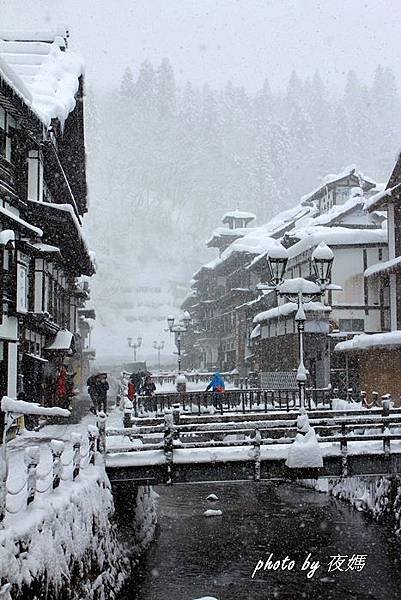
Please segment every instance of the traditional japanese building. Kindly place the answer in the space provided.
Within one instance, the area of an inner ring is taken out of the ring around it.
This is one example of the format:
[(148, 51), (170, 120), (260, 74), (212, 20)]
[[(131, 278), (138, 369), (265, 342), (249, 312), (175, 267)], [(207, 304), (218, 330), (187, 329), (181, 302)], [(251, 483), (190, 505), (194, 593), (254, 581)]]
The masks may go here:
[(316, 190), (302, 198), (298, 205), (277, 215), (267, 224), (247, 232), (235, 227), (228, 231), (236, 232), (236, 238), (229, 246), (224, 237), (222, 242), (218, 229), (207, 244), (219, 248), (220, 256), (200, 269), (194, 275), (190, 293), (182, 306), (194, 317), (195, 331), (191, 340), (192, 350), (188, 347), (188, 366), (208, 369), (237, 370), (242, 374), (252, 371), (266, 374), (281, 371), (291, 372), (298, 367), (298, 337), (294, 318), (296, 307), (287, 305), (271, 291), (260, 291), (257, 286), (267, 279), (267, 256), (278, 240), (288, 249), (289, 259), (285, 277), (290, 279), (299, 277), (313, 280), (312, 255), (314, 248), (321, 242), (326, 242), (332, 248), (334, 255), (332, 281), (343, 289), (329, 292), (324, 303), (313, 302), (308, 306), (305, 339), (307, 364), (311, 377), (310, 384), (321, 387), (343, 372), (342, 365), (330, 364), (331, 349), (339, 340), (351, 337), (355, 331), (379, 331), (388, 325), (388, 290), (364, 279), (364, 270), (376, 262), (387, 259), (387, 242), (384, 215), (376, 211), (368, 212), (365, 204), (377, 189), (374, 182), (357, 171), (353, 166), (339, 174), (328, 176)]
[[(2, 298), (2, 313), (0, 317), (0, 395), (16, 396), (23, 391), (27, 399), (52, 404), (57, 402), (56, 393), (58, 372), (63, 364), (67, 366), (76, 352), (85, 349), (84, 305), (89, 296), (88, 288), (79, 283), (80, 276), (91, 276), (94, 272), (93, 262), (82, 230), (82, 219), (87, 210), (83, 108), (83, 65), (81, 59), (67, 49), (68, 33), (62, 31), (49, 34), (9, 35), (0, 32), (0, 282)], [(79, 378), (85, 361), (74, 358)]]
[(352, 339), (338, 343), (335, 349), (335, 354), (348, 365), (352, 361), (359, 374), (359, 387), (369, 393), (376, 391), (380, 395), (390, 393), (398, 405), (399, 403), (401, 384), (400, 362), (401, 358), (401, 154), (393, 169), (386, 186), (385, 190), (373, 196), (367, 201), (366, 206), (369, 213), (373, 214), (377, 211), (386, 211), (388, 218), (387, 230), (388, 254), (379, 256), (379, 260), (364, 269), (365, 285), (379, 290), (379, 303), (389, 305), (388, 318), (380, 324), (376, 334), (366, 329), (364, 334), (356, 335)]

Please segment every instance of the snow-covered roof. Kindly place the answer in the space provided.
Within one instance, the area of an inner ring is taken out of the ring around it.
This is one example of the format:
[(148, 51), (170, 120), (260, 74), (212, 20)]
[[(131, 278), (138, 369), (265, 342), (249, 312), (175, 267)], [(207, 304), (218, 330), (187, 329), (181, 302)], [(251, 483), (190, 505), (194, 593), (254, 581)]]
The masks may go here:
[(370, 212), (382, 208), (387, 204), (391, 197), (394, 191), (399, 191), (401, 187), (401, 183), (398, 183), (392, 187), (385, 189), (374, 195), (365, 201), (365, 209)]
[(368, 334), (364, 333), (359, 335), (354, 336), (351, 340), (344, 341), (337, 344), (334, 349), (336, 352), (349, 351), (358, 351), (369, 350), (370, 348), (388, 346), (401, 346), (401, 330), (393, 331), (384, 333)]
[(209, 246), (213, 243), (214, 240), (221, 238), (236, 238), (241, 237), (247, 234), (253, 230), (253, 228), (237, 228), (231, 229), (223, 227), (217, 227), (213, 232), (210, 238), (206, 241), (206, 245)]
[(79, 86), (79, 78), (83, 73), (84, 67), (82, 58), (77, 54), (69, 51), (66, 46), (64, 37), (56, 32), (47, 34), (34, 32), (29, 34), (22, 34), (18, 32), (0, 32), (0, 76), (16, 93), (46, 126), (50, 125), (52, 119), (57, 118), (62, 125), (75, 106), (75, 96)]
[(365, 270), (364, 275), (366, 277), (377, 275), (381, 273), (387, 273), (394, 272), (401, 269), (401, 257), (397, 257), (386, 261), (382, 261), (371, 266)]
[(359, 180), (359, 184), (361, 188), (366, 187), (372, 188), (376, 186), (376, 183), (370, 178), (365, 176), (361, 171), (357, 170), (356, 165), (350, 165), (341, 172), (336, 174), (329, 174), (322, 178), (321, 183), (311, 192), (301, 197), (301, 203), (303, 203), (311, 201), (315, 195), (319, 193), (322, 189), (335, 183), (345, 178), (352, 176)]
[[(255, 324), (261, 323), (275, 318), (284, 317), (288, 316), (297, 311), (298, 307), (296, 303), (289, 302), (284, 304), (259, 313), (254, 317), (253, 322)], [(330, 312), (332, 307), (324, 305), (320, 302), (310, 302), (304, 304), (304, 310), (308, 312)]]
[(222, 220), (223, 224), (226, 220), (235, 219), (244, 219), (249, 221), (252, 220), (256, 219), (256, 215), (253, 213), (237, 210), (226, 212), (223, 217)]
[(341, 227), (336, 227), (330, 228), (322, 226), (313, 226), (297, 230), (296, 235), (300, 240), (292, 246), (288, 248), (289, 257), (292, 258), (311, 248), (316, 246), (321, 242), (327, 243), (330, 247), (338, 245), (346, 245), (383, 243), (387, 243), (387, 233), (386, 228), (374, 229), (356, 229)]

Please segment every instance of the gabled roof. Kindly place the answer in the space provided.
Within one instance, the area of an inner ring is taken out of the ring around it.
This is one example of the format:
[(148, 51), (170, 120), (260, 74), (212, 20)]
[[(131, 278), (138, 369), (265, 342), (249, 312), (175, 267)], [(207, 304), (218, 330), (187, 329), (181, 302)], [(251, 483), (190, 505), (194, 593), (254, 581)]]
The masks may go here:
[(228, 222), (233, 219), (241, 219), (247, 221), (245, 222), (249, 222), (255, 219), (256, 219), (256, 215), (252, 213), (248, 212), (240, 211), (237, 209), (235, 210), (226, 212), (222, 219), (223, 224), (224, 223)]
[(326, 187), (330, 188), (339, 183), (350, 178), (352, 178), (356, 186), (360, 187), (365, 191), (372, 189), (376, 186), (376, 183), (371, 179), (365, 176), (361, 171), (357, 170), (355, 165), (350, 165), (344, 169), (341, 173), (335, 174), (330, 174), (324, 177), (321, 182), (320, 185), (311, 192), (305, 195), (301, 199), (301, 204), (308, 204), (318, 197)]
[(5, 81), (46, 126), (50, 125), (52, 119), (58, 119), (62, 126), (75, 105), (75, 95), (79, 87), (79, 79), (83, 72), (83, 62), (79, 55), (69, 51), (66, 47), (67, 32), (62, 35), (58, 32), (50, 33), (36, 33), (0, 32), (0, 78)]

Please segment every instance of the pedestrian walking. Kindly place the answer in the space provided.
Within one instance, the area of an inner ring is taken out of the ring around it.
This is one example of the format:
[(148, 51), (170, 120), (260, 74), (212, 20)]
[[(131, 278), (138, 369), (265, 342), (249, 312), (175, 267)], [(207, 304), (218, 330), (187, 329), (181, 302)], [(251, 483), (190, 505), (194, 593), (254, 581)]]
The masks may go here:
[(145, 396), (153, 396), (156, 390), (156, 386), (152, 379), (150, 375), (146, 375), (144, 383), (143, 390)]
[(223, 400), (225, 388), (225, 384), (223, 379), (219, 371), (216, 371), (214, 374), (212, 379), (205, 390), (207, 391), (212, 388), (213, 396), (213, 406), (222, 410), (223, 404)]
[(61, 365), (57, 375), (56, 386), (56, 397), (57, 405), (63, 408), (67, 407), (69, 403), (68, 398), (68, 381), (67, 370), (65, 366)]
[(96, 383), (95, 395), (97, 400), (97, 406), (98, 412), (102, 411), (107, 414), (107, 393), (109, 389), (109, 384), (107, 380), (107, 373), (101, 373), (98, 377)]
[(135, 387), (136, 392), (138, 395), (142, 395), (142, 378), (140, 373), (132, 373), (130, 377), (130, 381)]
[(87, 380), (87, 387), (88, 393), (92, 402), (92, 405), (89, 410), (94, 414), (96, 414), (97, 405), (96, 396), (96, 381), (97, 375), (93, 374)]

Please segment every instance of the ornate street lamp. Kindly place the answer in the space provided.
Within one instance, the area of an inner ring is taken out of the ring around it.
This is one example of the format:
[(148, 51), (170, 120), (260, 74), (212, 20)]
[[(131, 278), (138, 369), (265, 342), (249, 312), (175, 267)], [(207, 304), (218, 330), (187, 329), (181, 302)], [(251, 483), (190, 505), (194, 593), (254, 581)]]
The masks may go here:
[[(257, 285), (258, 289), (266, 289), (275, 290), (278, 296), (285, 297), (289, 302), (297, 304), (297, 311), (295, 315), (295, 322), (297, 323), (299, 343), (299, 363), (297, 371), (297, 380), (299, 388), (300, 407), (304, 409), (305, 399), (305, 389), (308, 372), (304, 363), (304, 343), (303, 339), (306, 317), (304, 305), (322, 296), (330, 285), (332, 267), (334, 255), (331, 249), (322, 241), (312, 253), (313, 268), (316, 276), (316, 283), (301, 277), (284, 280), (285, 272), (289, 256), (287, 249), (278, 242), (269, 251), (267, 257), (269, 283)], [(342, 289), (337, 286), (330, 286), (334, 289)]]
[(334, 258), (334, 255), (331, 249), (322, 241), (315, 249), (312, 255), (313, 266), (315, 273), (317, 281), (319, 285), (323, 286), (330, 283), (331, 277), (332, 266)]
[(276, 286), (283, 282), (285, 272), (288, 260), (288, 252), (286, 248), (278, 242), (272, 249), (270, 249), (266, 257), (268, 266), (269, 277), (269, 281), (272, 285)]
[(127, 338), (128, 344), (128, 346), (134, 350), (134, 362), (136, 362), (137, 358), (137, 350), (141, 347), (143, 338), (139, 336), (136, 342), (133, 342), (133, 339), (130, 337)]
[(168, 330), (172, 333), (176, 333), (176, 338), (178, 365), (178, 374), (182, 373), (181, 372), (181, 333), (187, 332), (190, 326), (191, 320), (190, 314), (186, 311), (183, 316), (181, 320), (178, 324), (174, 325), (175, 321), (174, 317), (170, 315), (167, 318)]
[(161, 367), (160, 356), (161, 350), (163, 350), (165, 342), (164, 341), (160, 341), (158, 344), (155, 340), (153, 343), (153, 348), (157, 350), (158, 354), (158, 369), (160, 373)]

